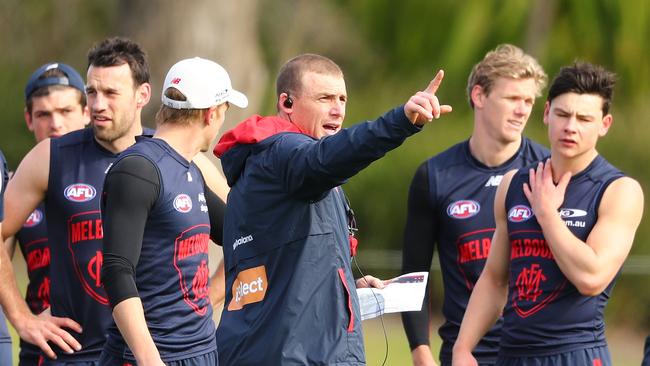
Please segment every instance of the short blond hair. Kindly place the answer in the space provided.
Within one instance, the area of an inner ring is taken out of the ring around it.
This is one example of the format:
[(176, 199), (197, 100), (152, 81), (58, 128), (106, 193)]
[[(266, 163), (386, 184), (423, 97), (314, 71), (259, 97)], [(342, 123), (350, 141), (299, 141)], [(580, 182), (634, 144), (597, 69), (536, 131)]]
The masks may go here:
[(520, 48), (510, 44), (501, 44), (491, 51), (487, 53), (483, 59), (473, 67), (468, 79), (467, 90), (469, 103), (472, 108), (475, 108), (471, 96), (471, 92), (475, 85), (481, 86), (485, 93), (489, 94), (494, 83), (499, 78), (524, 79), (532, 78), (535, 82), (537, 88), (536, 93), (536, 97), (540, 97), (542, 90), (546, 86), (548, 78), (542, 67), (535, 58), (527, 54)]
[[(160, 108), (156, 114), (155, 119), (157, 125), (168, 124), (188, 125), (197, 120), (202, 120), (209, 109), (175, 109), (162, 104)], [(173, 100), (180, 101), (186, 101), (187, 99), (185, 95), (177, 89), (172, 86), (165, 91), (165, 96)]]

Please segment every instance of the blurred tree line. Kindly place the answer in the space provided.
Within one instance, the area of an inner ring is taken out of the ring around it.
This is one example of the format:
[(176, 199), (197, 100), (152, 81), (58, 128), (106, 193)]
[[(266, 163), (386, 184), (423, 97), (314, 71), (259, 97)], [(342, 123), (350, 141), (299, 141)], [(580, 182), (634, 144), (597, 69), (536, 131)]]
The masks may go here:
[[(537, 58), (551, 78), (561, 67), (578, 59), (601, 64), (620, 75), (613, 103), (614, 126), (598, 148), (609, 161), (640, 181), (645, 188), (650, 187), (650, 155), (645, 148), (650, 134), (648, 123), (650, 88), (650, 1), (582, 0), (409, 0), (398, 2), (386, 0), (252, 0), (132, 1), (68, 0), (52, 1), (30, 0), (3, 0), (0, 6), (0, 40), (3, 50), (0, 60), (0, 106), (3, 116), (0, 146), (13, 168), (34, 143), (23, 123), (23, 87), (31, 71), (46, 62), (56, 60), (69, 63), (85, 74), (85, 53), (94, 42), (111, 35), (126, 35), (141, 43), (149, 53), (154, 94), (144, 120), (150, 122), (159, 105), (159, 89), (166, 69), (180, 58), (199, 56), (215, 59), (230, 71), (234, 85), (246, 92), (252, 104), (245, 112), (229, 111), (226, 129), (251, 113), (270, 114), (275, 113), (274, 77), (280, 65), (295, 54), (313, 52), (327, 55), (339, 63), (346, 74), (349, 98), (346, 125), (373, 118), (404, 101), (416, 90), (424, 88), (439, 68), (445, 69), (446, 75), (439, 93), (440, 100), (454, 106), (453, 114), (427, 126), (425, 130), (351, 180), (345, 187), (358, 216), (361, 251), (359, 259), (363, 267), (364, 249), (400, 249), (409, 182), (419, 163), (470, 135), (473, 121), (464, 86), (472, 66), (499, 43), (514, 43)], [(645, 285), (650, 276), (632, 275), (620, 278), (607, 312), (611, 320), (650, 329), (650, 293)], [(537, 101), (526, 134), (546, 145), (546, 132), (541, 120), (544, 96)], [(632, 253), (649, 256), (650, 227), (643, 220)], [(396, 269), (382, 275), (397, 275)]]

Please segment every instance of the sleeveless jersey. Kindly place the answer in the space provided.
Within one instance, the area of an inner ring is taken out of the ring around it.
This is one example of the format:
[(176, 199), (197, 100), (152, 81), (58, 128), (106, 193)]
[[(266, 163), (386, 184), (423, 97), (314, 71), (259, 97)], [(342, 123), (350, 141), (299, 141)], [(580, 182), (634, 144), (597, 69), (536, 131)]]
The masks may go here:
[[(27, 286), (25, 299), (32, 313), (38, 314), (50, 306), (50, 280), (49, 276), (50, 254), (47, 231), (47, 224), (45, 216), (45, 207), (42, 202), (30, 215), (22, 227), (15, 236), (18, 242), (22, 254), (25, 260), (29, 282)], [(20, 358), (28, 357), (37, 358), (41, 353), (40, 348), (21, 339), (20, 344)]]
[[(548, 156), (548, 149), (524, 137), (517, 153), (509, 160), (497, 167), (487, 167), (472, 156), (468, 140), (457, 144), (426, 162), (428, 172), (429, 196), (426, 197), (435, 213), (435, 235), (443, 279), (444, 290), (443, 311), (445, 321), (438, 331), (443, 341), (440, 355), (441, 361), (451, 362), (452, 349), (458, 335), (461, 322), (473, 288), (485, 264), (495, 227), (493, 206), (496, 190), (504, 174), (511, 170), (520, 168)], [(500, 320), (482, 339), (474, 351), (474, 355), (484, 362), (494, 362), (498, 352)]]
[(49, 273), (50, 253), (48, 244), (47, 225), (45, 215), (45, 208), (42, 202), (30, 215), (16, 235), (21, 251), (26, 263), (29, 282), (27, 288), (26, 297), (26, 301), (30, 309), (33, 313), (38, 314), (49, 307)]
[[(4, 156), (0, 150), (0, 222), (2, 222), (4, 218), (4, 194), (5, 190), (8, 180), (8, 170), (7, 163)], [(0, 308), (0, 343), (11, 343), (11, 339), (6, 323), (5, 317), (1, 307)], [(6, 357), (0, 357), (0, 359), (6, 359)]]
[(95, 140), (92, 128), (85, 128), (65, 135), (51, 141), (50, 174), (45, 204), (51, 256), (50, 269), (51, 286), (50, 293), (52, 315), (71, 318), (83, 326), (83, 333), (79, 334), (70, 331), (82, 345), (82, 350), (70, 355), (58, 350), (58, 360), (91, 361), (98, 360), (105, 341), (105, 332), (112, 319), (111, 311), (105, 291), (101, 285), (102, 247), (102, 224), (100, 214), (100, 197), (106, 172), (111, 163), (116, 159), (116, 155), (100, 146)]
[[(528, 356), (553, 354), (606, 345), (604, 330), (604, 309), (614, 284), (614, 279), (603, 292), (596, 296), (583, 296), (564, 275), (556, 263), (522, 188), (522, 184), (529, 181), (529, 169), (536, 166), (532, 165), (514, 174), (506, 196), (505, 205), (507, 216), (508, 235), (511, 249), (510, 260), (508, 301), (505, 308), (501, 347), (501, 352), (508, 356)], [(598, 218), (598, 210), (604, 191), (612, 181), (623, 176), (622, 172), (611, 165), (601, 156), (597, 156), (586, 169), (572, 177), (565, 193), (565, 199), (559, 211), (561, 217), (568, 228), (579, 239), (585, 242)]]
[[(215, 330), (208, 294), (209, 271), (208, 266), (208, 248), (210, 236), (210, 222), (205, 198), (203, 177), (195, 164), (187, 161), (162, 140), (154, 138), (142, 140), (124, 152), (120, 159), (130, 155), (140, 155), (151, 161), (158, 169), (160, 180), (160, 195), (150, 211), (145, 228), (140, 256), (136, 268), (135, 281), (143, 306), (148, 328), (163, 360), (167, 362), (192, 357), (214, 351), (216, 347)], [(108, 336), (105, 350), (126, 359), (134, 359), (116, 325), (112, 323), (108, 330)]]

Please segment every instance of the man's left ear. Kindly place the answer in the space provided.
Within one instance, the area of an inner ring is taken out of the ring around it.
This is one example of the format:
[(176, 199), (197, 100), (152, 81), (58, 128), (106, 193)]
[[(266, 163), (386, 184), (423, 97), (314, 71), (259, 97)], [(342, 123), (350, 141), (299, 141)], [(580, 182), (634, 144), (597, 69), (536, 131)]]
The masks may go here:
[(599, 136), (602, 137), (606, 135), (613, 122), (613, 116), (610, 114), (608, 114), (603, 117), (601, 128), (600, 126)]
[(136, 94), (137, 107), (142, 108), (150, 101), (151, 93), (151, 85), (148, 83), (142, 83), (137, 89)]

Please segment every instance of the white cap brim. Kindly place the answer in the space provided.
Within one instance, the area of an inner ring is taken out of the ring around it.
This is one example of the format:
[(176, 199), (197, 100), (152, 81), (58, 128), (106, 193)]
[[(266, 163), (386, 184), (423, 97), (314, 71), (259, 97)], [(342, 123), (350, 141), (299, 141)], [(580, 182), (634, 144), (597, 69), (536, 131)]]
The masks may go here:
[(233, 104), (238, 107), (242, 108), (246, 108), (248, 105), (248, 100), (246, 96), (242, 93), (234, 89), (231, 89), (227, 98), (226, 99), (228, 102)]

